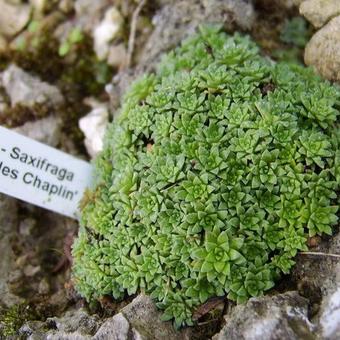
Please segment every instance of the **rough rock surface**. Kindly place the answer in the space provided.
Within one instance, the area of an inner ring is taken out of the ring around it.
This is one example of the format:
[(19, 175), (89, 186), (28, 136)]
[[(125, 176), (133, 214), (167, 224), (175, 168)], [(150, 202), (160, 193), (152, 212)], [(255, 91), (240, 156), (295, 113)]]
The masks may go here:
[(88, 315), (88, 313), (82, 309), (68, 312), (61, 318), (49, 318), (46, 323), (53, 323), (59, 332), (70, 333), (76, 332), (80, 334), (87, 335), (91, 335), (95, 334), (98, 328), (99, 321), (99, 317), (96, 315)]
[(95, 0), (97, 1), (89, 0), (75, 0), (74, 6), (76, 13), (77, 22), (86, 32), (91, 33), (93, 27), (99, 23), (102, 18), (103, 13), (106, 9), (108, 5), (113, 3), (109, 0)]
[(300, 13), (317, 28), (321, 27), (334, 17), (340, 14), (340, 0), (306, 0), (301, 3), (300, 8)]
[(224, 24), (226, 28), (230, 30), (236, 27), (246, 30), (251, 28), (255, 19), (255, 14), (252, 3), (246, 0), (205, 0), (201, 1), (189, 0), (182, 0), (165, 5), (156, 15), (153, 19), (153, 23), (155, 28), (149, 39), (141, 56), (140, 63), (144, 65), (148, 69), (160, 56), (164, 52), (175, 46), (188, 35), (192, 34), (199, 25), (203, 23), (215, 23)]
[(161, 321), (162, 312), (156, 308), (155, 304), (148, 296), (141, 294), (134, 299), (130, 304), (121, 309), (121, 312), (108, 319), (103, 323), (93, 338), (96, 340), (104, 340), (108, 339), (117, 340), (158, 340), (163, 339), (184, 340), (192, 338), (190, 335), (191, 328), (179, 331), (175, 330), (171, 322), (165, 322)]
[(230, 315), (226, 315), (226, 324), (218, 335), (213, 337), (214, 340), (236, 340), (240, 339), (251, 340), (255, 340), (259, 339), (266, 340), (283, 340), (306, 339), (314, 339), (313, 332), (315, 327), (308, 319), (308, 300), (300, 296), (297, 292), (293, 291), (282, 294), (257, 298), (251, 298), (246, 304), (236, 306)]
[(57, 318), (49, 318), (44, 322), (28, 322), (22, 326), (19, 333), (33, 340), (47, 339), (51, 340), (64, 339), (74, 340), (79, 339), (110, 340), (151, 340), (168, 339), (181, 340), (187, 339), (187, 331), (176, 331), (171, 322), (164, 322), (160, 319), (162, 312), (158, 310), (150, 298), (144, 295), (138, 295), (131, 303), (126, 306), (117, 314), (109, 318), (102, 322), (97, 315), (89, 315), (86, 311), (81, 309), (66, 313), (63, 317)]
[(315, 248), (310, 250), (316, 253), (314, 254), (297, 256), (297, 263), (292, 272), (292, 280), (296, 282), (300, 293), (308, 297), (311, 303), (311, 313), (315, 315), (313, 319), (318, 326), (317, 331), (321, 338), (333, 340), (340, 338), (340, 263), (338, 258), (326, 255), (329, 254), (340, 254), (340, 233), (336, 233), (330, 240), (323, 241)]
[(0, 82), (6, 91), (11, 101), (11, 105), (21, 104), (27, 106), (32, 106), (36, 104), (43, 104), (48, 106), (61, 105), (64, 101), (63, 97), (58, 88), (47, 83), (29, 74), (17, 66), (12, 63), (2, 74)]
[[(321, 327), (321, 334), (324, 339), (335, 340), (340, 338), (340, 280), (338, 277), (338, 286), (336, 291), (325, 299), (322, 304), (321, 311), (320, 323)], [(338, 276), (340, 276), (340, 265), (338, 265)]]
[(330, 80), (340, 81), (340, 15), (331, 20), (328, 24), (321, 29), (315, 34), (307, 45), (305, 51), (305, 63), (308, 65), (314, 66), (322, 76)]
[(92, 158), (101, 151), (103, 147), (103, 139), (108, 121), (109, 115), (107, 106), (104, 104), (96, 104), (91, 112), (86, 115), (79, 120), (79, 126), (85, 136), (85, 144), (87, 151)]
[(93, 31), (94, 43), (94, 49), (96, 53), (99, 60), (105, 60), (108, 56), (110, 48), (110, 44), (112, 40), (116, 37), (117, 33), (122, 29), (123, 22), (123, 18), (119, 12), (116, 8), (117, 7), (111, 6), (105, 13), (104, 19), (100, 23), (100, 24), (95, 27)]
[(38, 12), (40, 14), (41, 12), (42, 14), (45, 9), (47, 4), (47, 0), (30, 0), (30, 2), (34, 10)]
[(55, 147), (59, 144), (60, 140), (61, 132), (61, 125), (62, 123), (60, 118), (54, 116), (50, 116), (33, 122), (28, 122), (23, 125), (13, 130), (28, 137), (36, 140), (42, 143)]
[(92, 336), (95, 334), (101, 323), (100, 318), (96, 315), (90, 315), (83, 309), (66, 312), (64, 316), (59, 318), (55, 317), (49, 318), (44, 322), (36, 321), (32, 322), (28, 322), (20, 328), (19, 333), (22, 337), (33, 340), (47, 340), (45, 339), (54, 340), (61, 339), (70, 340), (78, 340), (92, 339)]
[(15, 259), (10, 240), (12, 236), (16, 231), (18, 223), (17, 205), (16, 200), (8, 197), (4, 195), (0, 194), (0, 248), (1, 252), (0, 271), (0, 305), (2, 304), (8, 306), (14, 305), (14, 304), (19, 302), (20, 299), (12, 294), (9, 289), (8, 282), (11, 270), (14, 265)]
[(116, 340), (123, 340), (132, 339), (129, 336), (130, 332), (131, 332), (129, 323), (122, 313), (120, 313), (105, 321), (95, 335), (93, 340), (105, 340), (109, 339)]
[(164, 339), (183, 339), (184, 337), (183, 333), (175, 330), (171, 322), (165, 322), (161, 321), (162, 312), (156, 308), (155, 304), (147, 295), (139, 295), (129, 304), (121, 310), (122, 315), (126, 318), (131, 326), (134, 334), (138, 334), (137, 339), (153, 340)]
[(4, 0), (0, 0), (0, 33), (8, 37), (12, 37), (21, 31), (26, 25), (30, 19), (31, 11), (30, 5), (26, 4), (12, 4)]

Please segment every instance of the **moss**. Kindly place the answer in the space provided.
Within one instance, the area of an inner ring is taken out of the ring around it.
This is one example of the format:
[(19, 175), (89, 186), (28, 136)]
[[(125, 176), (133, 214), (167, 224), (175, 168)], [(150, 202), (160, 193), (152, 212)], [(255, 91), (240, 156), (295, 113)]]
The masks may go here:
[(14, 305), (9, 308), (0, 308), (0, 338), (2, 337), (6, 338), (11, 337), (17, 337), (19, 328), (27, 321), (40, 319), (40, 316), (34, 311), (30, 305), (23, 303), (22, 304)]
[(0, 124), (10, 128), (16, 127), (21, 125), (29, 121), (33, 121), (39, 119), (46, 117), (50, 113), (48, 108), (44, 105), (40, 104), (36, 104), (30, 107), (25, 106), (18, 103), (15, 107), (6, 108), (4, 111), (0, 112)]
[(255, 8), (259, 14), (255, 23), (252, 29), (252, 35), (257, 43), (261, 46), (263, 52), (265, 53), (275, 60), (280, 61), (285, 61), (303, 64), (303, 60), (304, 46), (313, 33), (312, 27), (300, 16), (297, 7), (287, 8), (279, 1), (278, 2), (269, 0), (255, 0)]

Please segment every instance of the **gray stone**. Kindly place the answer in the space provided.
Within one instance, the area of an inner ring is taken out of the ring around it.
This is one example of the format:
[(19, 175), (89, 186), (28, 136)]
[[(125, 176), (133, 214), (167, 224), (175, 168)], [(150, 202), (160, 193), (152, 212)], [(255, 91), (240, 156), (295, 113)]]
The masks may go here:
[(115, 6), (111, 6), (111, 7), (107, 9), (105, 13), (104, 18), (98, 25), (94, 27), (93, 31), (94, 45), (94, 50), (99, 60), (103, 60), (107, 59), (109, 54), (110, 48), (112, 42), (118, 35), (122, 29), (124, 21), (122, 16)]
[(114, 67), (121, 68), (125, 65), (127, 56), (127, 50), (124, 44), (122, 43), (118, 43), (120, 44), (110, 46), (107, 59), (108, 64)]
[(76, 20), (78, 25), (85, 31), (89, 33), (92, 33), (93, 28), (100, 22), (103, 17), (106, 8), (113, 3), (109, 0), (95, 0), (97, 1), (89, 0), (75, 0), (74, 6), (76, 13)]
[(26, 4), (18, 4), (20, 5), (11, 4), (4, 0), (0, 0), (0, 33), (8, 37), (12, 37), (21, 31), (27, 24), (30, 18), (31, 12), (30, 5)]
[(340, 14), (340, 0), (306, 0), (301, 3), (300, 8), (300, 13), (317, 28), (321, 27), (334, 17)]
[(97, 315), (90, 315), (83, 309), (78, 309), (80, 310), (68, 311), (62, 317), (58, 318), (57, 317), (49, 318), (44, 322), (34, 321), (27, 321), (19, 330), (19, 335), (30, 340), (86, 340), (91, 339), (99, 327), (101, 323)]
[(331, 239), (322, 240), (312, 249), (310, 253), (300, 255), (296, 257), (296, 264), (292, 271), (291, 282), (297, 286), (300, 294), (307, 297), (310, 301), (310, 309), (314, 323), (318, 326), (317, 331), (319, 338), (333, 340), (340, 338), (340, 263), (338, 258), (333, 256), (333, 254), (340, 254), (340, 233), (336, 233)]
[[(88, 340), (92, 339), (92, 337), (79, 334), (78, 332), (70, 333), (64, 333), (60, 332), (56, 334), (49, 334), (46, 336), (44, 336), (42, 340)], [(29, 338), (29, 340), (39, 340), (34, 338), (32, 339)]]
[(10, 277), (12, 269), (15, 265), (15, 257), (12, 249), (10, 240), (15, 233), (17, 228), (18, 223), (18, 219), (17, 204), (15, 200), (11, 198), (4, 195), (0, 194), (0, 248), (1, 252), (0, 271), (0, 303), (7, 306), (11, 306), (20, 302), (20, 299), (11, 293), (8, 284)]
[(93, 110), (85, 116), (79, 120), (79, 126), (85, 136), (85, 141), (84, 141), (87, 151), (92, 158), (101, 151), (103, 147), (103, 139), (106, 129), (108, 123), (109, 115), (107, 105), (103, 104), (95, 103), (93, 105)]
[(122, 309), (121, 309), (120, 313), (106, 320), (101, 326), (95, 335), (93, 340), (154, 340), (167, 339), (180, 340), (190, 338), (187, 331), (176, 331), (171, 322), (165, 322), (161, 321), (162, 312), (157, 309), (153, 301), (147, 296), (142, 294), (137, 297), (129, 304)]
[(255, 19), (255, 14), (253, 6), (251, 2), (246, 0), (205, 0), (201, 1), (189, 0), (182, 0), (167, 4), (156, 15), (153, 19), (153, 23), (155, 28), (148, 41), (140, 58), (140, 64), (148, 70), (159, 58), (162, 53), (176, 46), (186, 37), (191, 34), (203, 23), (215, 23), (224, 24), (227, 29), (232, 30), (238, 27), (246, 31), (251, 28)]
[(49, 117), (34, 121), (35, 122), (28, 122), (23, 125), (19, 127), (14, 129), (14, 131), (45, 144), (55, 147), (60, 143), (61, 130), (62, 122), (60, 118), (53, 116), (49, 116)]
[(61, 0), (59, 3), (59, 9), (63, 12), (67, 14), (71, 12), (74, 8), (74, 1), (72, 0)]
[(11, 105), (21, 104), (27, 106), (32, 106), (36, 104), (42, 104), (50, 106), (54, 106), (61, 105), (64, 101), (63, 97), (58, 88), (40, 80), (40, 79), (34, 77), (12, 63), (2, 74), (2, 85), (4, 88), (11, 101)]
[(62, 317), (58, 318), (49, 318), (46, 323), (53, 323), (57, 329), (56, 335), (63, 334), (71, 334), (76, 332), (81, 335), (94, 335), (98, 328), (99, 319), (97, 315), (89, 315), (84, 309), (78, 309), (80, 310), (70, 311), (65, 313)]
[(129, 304), (120, 311), (128, 321), (133, 329), (135, 334), (139, 334), (139, 338), (147, 340), (170, 339), (184, 339), (185, 337), (184, 333), (175, 330), (171, 322), (165, 322), (161, 321), (162, 311), (158, 310), (151, 298), (142, 294), (137, 297)]
[(130, 327), (129, 323), (122, 313), (120, 313), (105, 321), (99, 329), (95, 335), (93, 339), (96, 340), (125, 340), (130, 339), (129, 337)]
[(325, 26), (316, 33), (314, 35), (306, 46), (304, 58), (307, 65), (314, 66), (319, 73), (324, 77), (330, 80), (339, 81), (340, 79), (340, 15), (334, 18)]
[[(324, 339), (335, 340), (340, 339), (340, 280), (338, 280), (338, 286), (335, 292), (323, 300), (321, 308), (320, 324), (321, 328), (321, 334)], [(340, 263), (337, 267), (338, 268), (338, 272), (340, 275)]]
[(20, 221), (19, 226), (19, 232), (21, 237), (26, 237), (31, 235), (35, 227), (37, 222), (35, 219), (28, 217), (29, 218), (24, 218)]
[(39, 265), (37, 266), (32, 266), (31, 264), (27, 264), (24, 268), (23, 271), (25, 275), (25, 276), (30, 278), (34, 276), (40, 272), (41, 271), (41, 267)]
[[(0, 239), (7, 235), (16, 231), (18, 222), (17, 209), (17, 205), (15, 199), (13, 199), (0, 193)], [(1, 246), (0, 249), (2, 249)]]
[(41, 321), (29, 321), (22, 325), (18, 331), (18, 334), (22, 337), (29, 340), (41, 340), (45, 339), (43, 330), (45, 326), (45, 323)]
[(30, 0), (30, 2), (32, 6), (37, 13), (42, 14), (45, 10), (48, 4), (48, 0)]
[(308, 300), (302, 297), (296, 292), (289, 292), (273, 296), (266, 296), (258, 298), (252, 298), (245, 304), (236, 306), (229, 315), (225, 315), (226, 323), (221, 332), (213, 337), (214, 340), (237, 340), (241, 339), (250, 340), (283, 340), (306, 339), (314, 339), (313, 331), (315, 330), (315, 326), (308, 321)]

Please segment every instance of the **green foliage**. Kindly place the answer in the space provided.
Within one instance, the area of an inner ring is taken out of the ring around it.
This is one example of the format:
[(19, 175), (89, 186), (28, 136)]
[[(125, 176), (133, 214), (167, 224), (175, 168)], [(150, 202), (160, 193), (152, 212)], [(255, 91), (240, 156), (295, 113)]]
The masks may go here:
[(281, 33), (281, 37), (280, 37), (283, 42), (297, 46), (302, 48), (305, 46), (309, 39), (310, 35), (310, 33), (308, 29), (306, 20), (302, 17), (298, 16), (300, 17), (295, 17), (290, 20), (287, 20), (285, 23)]
[(5, 339), (18, 338), (18, 330), (26, 321), (40, 319), (41, 316), (35, 311), (28, 305), (24, 303), (20, 303), (22, 304), (17, 304), (12, 306), (8, 308), (4, 308), (0, 307), (0, 338)]
[(83, 41), (84, 37), (84, 36), (81, 30), (77, 27), (71, 30), (71, 31), (64, 42), (60, 45), (59, 50), (58, 49), (59, 56), (63, 57), (67, 55), (69, 53), (73, 46)]
[(83, 206), (82, 226), (74, 247), (74, 280), (81, 294), (89, 300), (108, 293), (118, 298), (141, 291), (150, 294), (164, 311), (164, 320), (174, 319), (175, 326), (192, 325), (192, 312), (210, 297), (226, 295), (240, 304), (250, 297), (261, 295), (273, 286), (280, 273), (289, 273), (298, 250), (306, 250), (307, 235), (330, 233), (337, 220), (337, 195), (340, 165), (338, 124), (340, 90), (314, 75), (312, 71), (299, 66), (272, 62), (260, 56), (258, 49), (250, 39), (237, 34), (229, 36), (213, 27), (206, 27), (164, 57), (155, 74), (145, 76), (133, 84), (123, 102), (120, 114), (107, 131), (104, 150), (96, 162), (96, 185)]

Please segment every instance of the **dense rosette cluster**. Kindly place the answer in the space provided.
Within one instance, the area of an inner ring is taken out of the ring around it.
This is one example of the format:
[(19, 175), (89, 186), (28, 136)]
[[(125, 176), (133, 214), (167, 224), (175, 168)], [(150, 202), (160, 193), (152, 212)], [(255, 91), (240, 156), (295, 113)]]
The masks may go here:
[(164, 320), (174, 319), (176, 325), (192, 324), (192, 312), (210, 297), (227, 295), (231, 299), (241, 303), (252, 296), (258, 296), (273, 286), (280, 273), (288, 273), (299, 250), (306, 250), (306, 237), (323, 233), (330, 234), (337, 219), (337, 192), (339, 181), (339, 137), (337, 121), (340, 105), (339, 89), (315, 76), (311, 70), (295, 65), (277, 64), (261, 56), (256, 45), (247, 38), (236, 34), (230, 37), (214, 28), (205, 28), (164, 57), (156, 73), (146, 76), (134, 83), (124, 99), (120, 114), (108, 129), (104, 150), (96, 162), (96, 184), (83, 201), (82, 226), (74, 246), (74, 280), (79, 291), (88, 299), (108, 294), (118, 298), (141, 291), (151, 295), (164, 311)]

